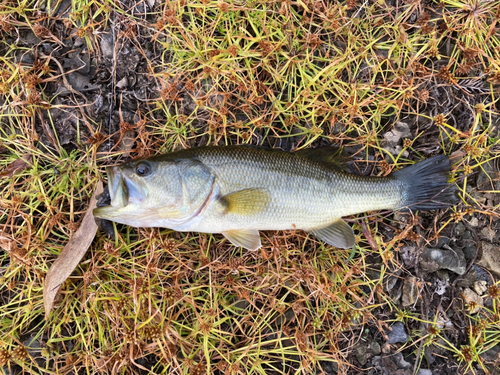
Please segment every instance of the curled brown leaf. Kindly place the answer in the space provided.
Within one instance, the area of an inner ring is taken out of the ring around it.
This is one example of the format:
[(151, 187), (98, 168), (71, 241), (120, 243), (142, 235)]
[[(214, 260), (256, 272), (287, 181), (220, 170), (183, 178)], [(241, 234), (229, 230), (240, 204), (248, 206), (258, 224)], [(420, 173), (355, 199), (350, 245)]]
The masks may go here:
[(87, 251), (93, 240), (97, 232), (97, 228), (92, 211), (96, 206), (96, 196), (102, 193), (103, 189), (103, 183), (99, 181), (95, 192), (91, 199), (89, 206), (80, 226), (71, 238), (59, 256), (49, 269), (45, 279), (43, 295), (46, 320), (48, 318), (54, 303), (54, 300), (60, 287), (73, 271), (76, 267)]
[(27, 168), (31, 165), (32, 161), (32, 155), (28, 154), (27, 154), (17, 159), (13, 162), (9, 164), (5, 170), (0, 173), (0, 177), (12, 177), (14, 173), (18, 171), (23, 170)]

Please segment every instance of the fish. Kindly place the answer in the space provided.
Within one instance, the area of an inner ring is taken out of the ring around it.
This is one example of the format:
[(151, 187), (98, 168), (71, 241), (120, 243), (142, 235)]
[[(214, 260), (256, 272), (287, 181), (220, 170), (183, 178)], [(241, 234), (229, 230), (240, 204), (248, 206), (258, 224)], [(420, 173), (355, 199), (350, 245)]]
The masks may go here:
[(120, 165), (106, 167), (110, 204), (92, 210), (95, 217), (135, 227), (161, 227), (183, 232), (220, 233), (236, 246), (253, 251), (262, 247), (259, 230), (303, 230), (332, 246), (343, 249), (351, 248), (356, 244), (353, 229), (341, 218), (347, 216), (377, 210), (435, 210), (449, 207), (457, 203), (456, 191), (449, 182), (450, 162), (446, 155), (435, 156), (399, 170), (385, 177), (362, 176), (345, 172), (338, 148), (329, 146), (292, 152), (269, 148), (239, 145), (234, 146), (190, 148), (142, 159), (131, 160)]

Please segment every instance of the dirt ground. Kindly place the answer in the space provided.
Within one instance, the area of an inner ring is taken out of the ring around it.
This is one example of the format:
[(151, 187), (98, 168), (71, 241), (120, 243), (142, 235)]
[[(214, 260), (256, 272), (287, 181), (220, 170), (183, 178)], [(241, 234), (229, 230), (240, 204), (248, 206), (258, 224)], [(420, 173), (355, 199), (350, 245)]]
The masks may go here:
[[(183, 29), (172, 30), (158, 25), (172, 23), (169, 17), (191, 17), (210, 2), (202, 2), (192, 8), (185, 2), (125, 1), (118, 4), (102, 3), (102, 15), (89, 3), (92, 17), (84, 21), (74, 17), (78, 3), (65, 0), (28, 11), (28, 19), (13, 13), (2, 19), (0, 54), (3, 72), (0, 156), (5, 159), (0, 168), (2, 210), (0, 214), (1, 262), (0, 319), (18, 322), (20, 328), (0, 337), (0, 362), (5, 373), (84, 373), (87, 365), (97, 373), (205, 373), (207, 361), (202, 350), (191, 355), (180, 344), (168, 358), (159, 359), (162, 349), (144, 338), (138, 354), (128, 338), (124, 357), (120, 351), (100, 352), (99, 339), (88, 332), (86, 349), (78, 348), (73, 328), (78, 319), (56, 329), (57, 321), (44, 322), (42, 310), (29, 315), (31, 322), (21, 322), (16, 318), (20, 304), (12, 305), (21, 292), (11, 284), (30, 277), (9, 278), (20, 259), (17, 250), (6, 245), (15, 242), (28, 258), (45, 257), (34, 274), (35, 306), (39, 306), (43, 276), (68, 237), (54, 235), (60, 222), (54, 221), (46, 237), (40, 231), (55, 214), (50, 208), (39, 208), (30, 223), (33, 244), (53, 241), (55, 249), (36, 255), (22, 243), (27, 230), (13, 207), (13, 190), (38, 189), (28, 184), (34, 159), (43, 173), (64, 174), (68, 165), (90, 163), (76, 196), (73, 221), (66, 221), (76, 228), (88, 202), (89, 183), (103, 176), (104, 166), (181, 148), (246, 143), (292, 151), (305, 145), (312, 148), (334, 143), (342, 146), (350, 159), (349, 172), (367, 175), (384, 175), (404, 160), (415, 162), (444, 152), (452, 157), (453, 175), (461, 200), (456, 209), (418, 213), (398, 212), (348, 218), (361, 242), (356, 253), (339, 252), (359, 283), (359, 289), (349, 301), (363, 312), (358, 317), (344, 312), (343, 318), (321, 318), (324, 331), (315, 331), (313, 316), (322, 308), (307, 270), (290, 271), (309, 297), (300, 310), (292, 308), (299, 299), (286, 291), (291, 279), (282, 274), (282, 290), (268, 289), (287, 307), (280, 310), (263, 301), (248, 301), (241, 295), (231, 301), (242, 310), (253, 304), (256, 310), (276, 309), (282, 316), (255, 333), (249, 328), (220, 327), (248, 340), (279, 341), (292, 351), (280, 349), (278, 359), (270, 354), (258, 371), (248, 364), (236, 366), (238, 353), (224, 354), (239, 347), (234, 343), (209, 352), (233, 364), (211, 368), (211, 373), (421, 374), (500, 374), (500, 250), (499, 191), (500, 119), (498, 105), (499, 81), (484, 67), (481, 52), (469, 51), (471, 57), (461, 65), (453, 61), (458, 35), (451, 33), (436, 46), (440, 58), (415, 64), (405, 76), (418, 82), (410, 98), (399, 97), (393, 112), (384, 113), (372, 129), (356, 116), (332, 118), (321, 108), (289, 115), (285, 108), (301, 105), (298, 78), (286, 76), (282, 86), (272, 84), (280, 72), (256, 68), (255, 76), (248, 76), (248, 87), (215, 68), (191, 67), (189, 52), (184, 54), (176, 41)], [(240, 260), (251, 259), (256, 268), (274, 260), (277, 251), (283, 268), (306, 257), (309, 268), (324, 255), (318, 244), (306, 249), (305, 255), (283, 256), (286, 249), (300, 249), (306, 242), (306, 233), (265, 233), (262, 255), (242, 255), (237, 266), (221, 235), (198, 263), (207, 270), (225, 260), (243, 274), (250, 269)], [(448, 20), (438, 2), (424, 2), (405, 22), (409, 37), (428, 24), (438, 34)], [(67, 290), (91, 287), (85, 280), (95, 262), (105, 264), (109, 251), (104, 244), (114, 242), (101, 230), (94, 248), (86, 256)], [(311, 56), (317, 56), (316, 69), (325, 71), (336, 54), (327, 55), (323, 48), (348, 49), (348, 35), (332, 40), (320, 32), (318, 41), (308, 39)], [(393, 95), (372, 74), (365, 60), (360, 60), (358, 72), (334, 77), (352, 87), (359, 83), (371, 85), (372, 97)], [(318, 23), (329, 2), (315, 2), (311, 12), (304, 12), (300, 2), (285, 2), (300, 15)], [(193, 242), (169, 231), (160, 238), (171, 238), (197, 254), (211, 237), (199, 236)], [(266, 2), (246, 4), (217, 2), (205, 17), (217, 19), (226, 5), (243, 13)], [(122, 237), (141, 244), (152, 233), (118, 226)], [(377, 2), (356, 3), (344, 13), (348, 19), (364, 18), (366, 9)], [(6, 72), (8, 64), (22, 71), (22, 90), (13, 95), (15, 83)], [(19, 152), (14, 139), (16, 134), (29, 137), (34, 152)], [(323, 346), (314, 344), (328, 337), (344, 319), (352, 325)], [(268, 19), (282, 8), (281, 2), (268, 2)], [(215, 40), (230, 38), (220, 26), (209, 36)], [(130, 259), (140, 251), (122, 248), (121, 258)], [(299, 47), (279, 47), (292, 57), (299, 56)], [(246, 35), (264, 34), (267, 24), (249, 31)], [(155, 259), (185, 256), (169, 250)], [(374, 115), (364, 100), (358, 105), (375, 121)], [(331, 93), (320, 98), (326, 102), (338, 100)], [(216, 59), (223, 49), (214, 51), (207, 59)], [(385, 6), (396, 9), (399, 3), (388, 1)], [(332, 265), (328, 272), (335, 274), (338, 265)], [(260, 54), (248, 65), (265, 58)], [(309, 357), (303, 345), (313, 348)], [(26, 355), (14, 356), (25, 347)], [(55, 155), (44, 160), (38, 154)], [(272, 48), (261, 42), (258, 49)], [(181, 16), (171, 12), (186, 9)], [(57, 353), (57, 361), (46, 353)]]

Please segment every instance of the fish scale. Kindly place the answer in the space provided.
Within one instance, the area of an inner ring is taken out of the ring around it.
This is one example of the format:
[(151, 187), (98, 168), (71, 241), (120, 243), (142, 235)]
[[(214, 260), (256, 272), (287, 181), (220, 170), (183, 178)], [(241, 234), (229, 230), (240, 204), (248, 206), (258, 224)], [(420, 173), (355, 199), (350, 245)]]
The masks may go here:
[(373, 178), (351, 175), (334, 169), (326, 163), (301, 157), (292, 153), (276, 152), (258, 148), (242, 148), (233, 149), (231, 153), (224, 154), (223, 148), (201, 149), (197, 157), (212, 170), (220, 187), (221, 196), (236, 190), (259, 188), (268, 189), (271, 193), (271, 202), (266, 210), (257, 214), (241, 217), (237, 215), (219, 215), (216, 209), (206, 213), (207, 220), (197, 231), (222, 232), (221, 228), (230, 229), (237, 229), (241, 227), (256, 229), (263, 226), (270, 230), (276, 230), (298, 228), (306, 230), (321, 227), (343, 216), (375, 209), (400, 207), (402, 184), (393, 178)]

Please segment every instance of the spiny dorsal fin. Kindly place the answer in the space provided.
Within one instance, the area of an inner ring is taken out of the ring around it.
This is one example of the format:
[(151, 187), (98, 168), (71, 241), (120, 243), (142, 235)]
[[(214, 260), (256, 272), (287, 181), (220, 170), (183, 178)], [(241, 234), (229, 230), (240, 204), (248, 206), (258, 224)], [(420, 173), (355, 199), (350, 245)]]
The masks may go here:
[(349, 160), (347, 156), (343, 155), (343, 148), (341, 147), (331, 145), (329, 146), (325, 146), (312, 149), (310, 148), (302, 149), (294, 152), (294, 153), (307, 158), (329, 163), (340, 170), (344, 170), (347, 166)]
[(326, 227), (318, 229), (309, 230), (314, 236), (335, 247), (344, 249), (351, 248), (355, 245), (355, 239), (353, 231), (351, 227), (341, 219)]
[(265, 209), (269, 203), (270, 199), (269, 191), (266, 189), (252, 188), (237, 191), (226, 195), (220, 198), (220, 202), (225, 206), (225, 213), (230, 213), (238, 215), (243, 215), (245, 216), (259, 213), (265, 210)]
[(241, 230), (234, 230), (223, 232), (222, 233), (233, 245), (244, 248), (251, 251), (254, 251), (261, 247), (261, 241), (259, 233), (257, 230), (249, 229), (250, 230), (243, 229)]

